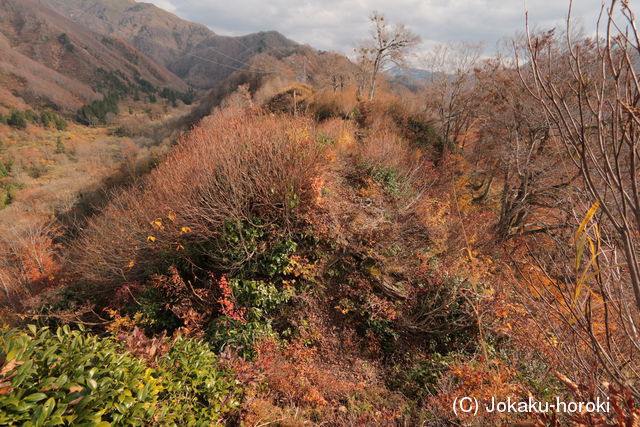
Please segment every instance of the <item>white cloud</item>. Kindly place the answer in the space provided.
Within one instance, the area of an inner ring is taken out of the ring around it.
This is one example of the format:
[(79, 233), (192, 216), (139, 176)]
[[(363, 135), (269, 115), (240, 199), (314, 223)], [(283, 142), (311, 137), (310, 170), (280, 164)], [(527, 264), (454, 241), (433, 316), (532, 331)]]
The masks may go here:
[[(223, 1), (201, 0), (147, 0), (171, 11), (188, 20), (203, 23), (219, 34), (240, 35), (263, 30), (276, 30), (293, 40), (311, 45), (319, 49), (332, 50), (349, 53), (356, 41), (368, 36), (368, 16), (374, 9), (386, 15), (390, 21), (405, 23), (421, 36), (427, 45), (439, 42), (464, 40), (484, 43), (490, 50), (500, 38), (511, 35), (524, 28), (525, 0), (393, 0), (269, 0), (241, 0)], [(531, 24), (538, 27), (546, 27), (563, 24), (568, 8), (568, 0), (526, 0)], [(574, 0), (574, 16), (590, 30), (591, 24), (595, 25), (595, 20), (600, 8), (599, 2), (591, 0)]]

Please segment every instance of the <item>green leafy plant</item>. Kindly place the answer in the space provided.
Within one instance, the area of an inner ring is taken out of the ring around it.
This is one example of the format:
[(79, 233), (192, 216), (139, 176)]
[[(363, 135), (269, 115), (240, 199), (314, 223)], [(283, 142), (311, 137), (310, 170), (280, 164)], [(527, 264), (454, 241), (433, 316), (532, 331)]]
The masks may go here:
[(382, 185), (387, 191), (393, 195), (397, 195), (404, 189), (401, 180), (399, 176), (399, 171), (392, 167), (376, 167), (371, 170), (371, 175), (374, 181), (375, 181)]
[(264, 275), (272, 279), (282, 275), (289, 264), (290, 258), (296, 250), (298, 245), (293, 239), (284, 239), (273, 247), (272, 249), (259, 258), (256, 267), (258, 275)]
[(12, 167), (12, 163), (8, 162), (0, 162), (0, 178), (3, 178), (8, 176), (11, 171)]
[(231, 347), (244, 357), (252, 357), (255, 343), (262, 339), (269, 338), (277, 338), (277, 334), (272, 329), (272, 316), (276, 313), (280, 306), (290, 300), (295, 291), (292, 287), (277, 287), (274, 283), (264, 281), (231, 279), (229, 283), (235, 297), (235, 305), (243, 308), (243, 318), (231, 318), (227, 316), (216, 317), (208, 326), (208, 338), (215, 349), (221, 350), (226, 347)]
[(67, 129), (67, 124), (65, 120), (60, 117), (55, 113), (51, 111), (45, 111), (40, 114), (40, 119), (39, 119), (43, 126), (47, 127), (54, 126), (58, 130), (62, 131)]
[(405, 395), (413, 399), (424, 399), (438, 392), (437, 391), (438, 382), (443, 374), (449, 370), (462, 356), (457, 353), (454, 352), (444, 355), (437, 353), (432, 353), (428, 358), (424, 358), (413, 361), (407, 366), (400, 364), (396, 366), (388, 381), (391, 388), (399, 390)]
[(212, 248), (208, 251), (219, 259), (224, 265), (235, 265), (239, 266), (251, 259), (258, 250), (260, 241), (265, 237), (265, 232), (260, 226), (260, 221), (256, 220), (256, 226), (236, 221), (227, 220), (224, 226), (224, 230), (220, 237), (216, 241), (212, 242)]
[(84, 106), (78, 111), (77, 116), (78, 121), (83, 124), (90, 125), (98, 123), (105, 123), (108, 114), (117, 114), (119, 110), (118, 105), (120, 98), (118, 95), (111, 94), (106, 96), (101, 100), (97, 100)]
[(64, 131), (68, 129), (67, 128), (68, 126), (66, 121), (60, 117), (56, 117), (55, 119), (55, 123), (56, 129), (60, 131)]
[(15, 186), (11, 184), (7, 184), (3, 189), (0, 185), (0, 209), (1, 209), (11, 204), (15, 200), (17, 190)]
[(160, 395), (161, 407), (156, 415), (158, 420), (164, 425), (188, 425), (207, 426), (221, 424), (224, 419), (239, 409), (242, 397), (242, 387), (231, 371), (222, 365), (207, 343), (195, 339), (178, 338), (174, 343), (168, 353), (160, 359), (158, 370), (162, 378), (164, 388)]
[(110, 339), (103, 339), (80, 330), (72, 330), (67, 326), (60, 328), (54, 333), (48, 328), (38, 329), (30, 324), (28, 332), (13, 330), (3, 332), (0, 336), (0, 424), (32, 426), (49, 425), (106, 425), (112, 423), (134, 425), (142, 425), (154, 415), (160, 386), (158, 380), (152, 375), (153, 371), (138, 360), (123, 352), (117, 343)]
[(35, 111), (31, 110), (26, 110), (25, 112), (24, 110), (24, 115), (25, 119), (34, 124), (37, 124), (39, 120), (39, 117)]
[(181, 324), (180, 319), (171, 311), (167, 308), (165, 298), (159, 290), (151, 287), (144, 290), (141, 296), (137, 298), (138, 305), (135, 311), (139, 311), (147, 321), (146, 328), (147, 332), (158, 333), (165, 331), (174, 332)]

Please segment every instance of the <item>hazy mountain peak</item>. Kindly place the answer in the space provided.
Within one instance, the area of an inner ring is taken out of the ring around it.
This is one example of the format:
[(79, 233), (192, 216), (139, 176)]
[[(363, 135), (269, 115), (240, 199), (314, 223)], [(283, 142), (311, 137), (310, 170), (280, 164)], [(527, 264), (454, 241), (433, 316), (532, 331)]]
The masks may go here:
[(107, 1), (103, 0), (38, 0), (42, 3), (49, 5), (76, 22), (108, 35), (122, 38), (157, 62), (163, 65), (191, 85), (203, 89), (210, 88), (217, 82), (238, 70), (248, 69), (251, 58), (260, 53), (299, 46), (276, 31), (265, 31), (238, 37), (231, 37), (218, 35), (206, 26), (187, 21), (149, 3), (140, 3), (130, 0)]

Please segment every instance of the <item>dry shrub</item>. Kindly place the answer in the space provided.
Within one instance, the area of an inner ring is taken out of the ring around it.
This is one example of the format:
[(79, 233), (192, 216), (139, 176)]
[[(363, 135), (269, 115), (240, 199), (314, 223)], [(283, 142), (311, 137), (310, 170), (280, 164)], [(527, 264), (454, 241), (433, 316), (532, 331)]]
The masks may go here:
[(401, 395), (389, 392), (374, 382), (346, 377), (345, 373), (336, 365), (326, 365), (325, 357), (319, 348), (309, 347), (300, 340), (295, 340), (283, 349), (274, 341), (265, 341), (259, 347), (259, 358), (252, 369), (260, 371), (258, 386), (248, 393), (244, 403), (243, 423), (247, 425), (268, 425), (293, 426), (310, 424), (314, 425), (321, 421), (325, 424), (337, 426), (372, 425), (407, 425), (409, 408), (406, 401)]
[(550, 426), (557, 427), (563, 425), (608, 427), (627, 426), (637, 426), (640, 422), (640, 410), (629, 386), (617, 387), (608, 383), (603, 383), (601, 392), (593, 383), (589, 385), (577, 384), (562, 374), (555, 373), (556, 377), (563, 383), (570, 392), (571, 397), (574, 402), (609, 402), (610, 408), (608, 413), (603, 413), (583, 411), (570, 414), (559, 414), (555, 411), (547, 414), (537, 414), (531, 426), (536, 427)]
[(357, 109), (358, 104), (355, 87), (346, 89), (335, 93), (328, 90), (321, 91), (314, 96), (310, 106), (310, 112), (317, 120), (321, 121), (332, 118), (339, 117), (347, 119), (353, 117)]
[(240, 109), (253, 108), (254, 105), (249, 83), (244, 83), (246, 84), (239, 85), (236, 90), (224, 98), (220, 103), (218, 110), (230, 108), (235, 109)]
[(360, 162), (360, 167), (366, 168), (372, 175), (375, 181), (381, 183), (397, 195), (409, 195), (405, 190), (410, 188), (415, 190), (413, 200), (408, 203), (412, 206), (434, 181), (433, 164), (427, 159), (422, 150), (413, 146), (405, 139), (399, 136), (396, 126), (391, 121), (379, 119), (374, 122), (369, 129), (368, 134), (359, 145), (358, 157)]
[(408, 144), (390, 127), (381, 126), (372, 130), (369, 135), (360, 146), (360, 151), (359, 156), (365, 162), (377, 165), (395, 168), (399, 168), (412, 164), (411, 158), (412, 154), (409, 149)]
[(386, 92), (382, 92), (372, 101), (363, 101), (358, 104), (358, 121), (363, 127), (370, 128), (376, 128), (381, 126), (385, 126), (393, 121), (397, 122), (402, 120), (407, 117), (411, 116), (414, 112), (397, 96), (391, 93)]
[[(203, 120), (202, 124), (183, 137), (178, 146), (149, 176), (144, 184), (116, 196), (102, 214), (90, 222), (72, 250), (70, 265), (81, 281), (94, 284), (93, 291), (109, 292), (114, 286), (146, 278), (150, 273), (162, 272), (177, 259), (185, 257), (190, 251), (221, 238), (229, 228), (247, 226), (285, 235), (294, 231), (301, 220), (300, 214), (312, 204), (316, 196), (312, 183), (324, 158), (321, 144), (317, 144), (315, 130), (310, 120), (226, 109)], [(212, 263), (207, 267), (226, 271), (239, 267), (236, 260), (232, 263), (214, 251), (204, 253)], [(245, 250), (246, 260), (257, 254), (247, 248), (240, 237), (240, 250)]]
[(324, 121), (318, 125), (319, 138), (326, 140), (327, 146), (327, 150), (326, 155), (329, 163), (333, 163), (337, 160), (355, 154), (358, 150), (356, 142), (355, 132), (356, 130), (353, 121), (349, 120), (345, 120), (338, 118), (331, 118)]
[(28, 226), (9, 230), (0, 237), (0, 288), (2, 292), (0, 302), (16, 307), (23, 304), (24, 300), (33, 293), (46, 286), (54, 279), (58, 272), (59, 266), (56, 252), (58, 246), (53, 242), (58, 231), (48, 224), (36, 222)]
[(447, 373), (441, 377), (437, 385), (438, 389), (437, 394), (429, 398), (428, 406), (443, 422), (447, 419), (447, 423), (464, 423), (464, 425), (503, 425), (506, 418), (514, 415), (506, 413), (485, 413), (481, 408), (477, 415), (460, 413), (460, 419), (453, 411), (453, 404), (456, 398), (467, 396), (477, 399), (481, 406), (490, 403), (492, 398), (498, 401), (505, 401), (509, 398), (516, 402), (522, 394), (522, 389), (517, 380), (517, 372), (499, 361), (493, 360), (486, 363), (472, 361), (453, 365)]
[(301, 406), (307, 408), (320, 408), (337, 403), (351, 392), (355, 391), (356, 385), (347, 383), (330, 372), (320, 367), (318, 361), (317, 349), (308, 347), (299, 342), (293, 342), (284, 349), (280, 349), (277, 343), (270, 341), (265, 341), (259, 347), (259, 353), (258, 362), (263, 370), (264, 379), (269, 386), (269, 390), (277, 402), (286, 405)]
[(170, 345), (165, 333), (161, 334), (160, 336), (151, 338), (147, 337), (143, 330), (135, 326), (132, 331), (128, 331), (118, 335), (118, 339), (122, 341), (127, 351), (128, 351), (136, 357), (144, 360), (152, 366), (157, 367), (157, 360), (165, 355), (169, 351)]
[(307, 112), (310, 100), (314, 93), (313, 88), (307, 85), (297, 83), (285, 88), (280, 92), (276, 94), (264, 104), (264, 108), (269, 111), (275, 113), (284, 113), (296, 115)]
[(201, 338), (204, 326), (210, 321), (215, 309), (214, 299), (215, 293), (213, 287), (213, 277), (211, 277), (205, 288), (197, 288), (193, 287), (181, 277), (175, 267), (168, 268), (168, 275), (153, 275), (151, 285), (154, 288), (161, 294), (165, 309), (172, 312), (176, 317), (180, 319), (183, 325), (175, 333), (185, 336)]
[[(264, 79), (255, 91), (254, 98), (255, 103), (259, 105), (264, 105), (271, 99), (278, 94), (283, 92), (289, 87), (296, 82), (295, 77), (295, 73), (281, 74), (279, 73), (275, 75), (271, 75), (268, 79)], [(285, 71), (284, 67), (282, 70)]]
[(116, 130), (116, 133), (121, 136), (128, 136), (132, 137), (140, 135), (144, 135), (146, 132), (153, 124), (152, 120), (148, 116), (144, 116), (137, 114), (139, 115), (132, 115), (126, 118), (120, 119), (119, 126)]

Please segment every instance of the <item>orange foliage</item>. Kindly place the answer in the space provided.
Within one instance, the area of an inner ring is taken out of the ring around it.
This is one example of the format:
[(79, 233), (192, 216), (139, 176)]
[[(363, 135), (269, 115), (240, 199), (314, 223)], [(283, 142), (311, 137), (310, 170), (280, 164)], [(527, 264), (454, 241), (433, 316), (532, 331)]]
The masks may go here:
[(321, 368), (317, 359), (317, 349), (308, 347), (300, 342), (293, 342), (282, 350), (274, 341), (265, 341), (258, 348), (258, 362), (264, 371), (264, 378), (269, 387), (271, 393), (275, 393), (276, 400), (287, 405), (300, 405), (313, 408), (323, 407), (331, 403), (335, 404), (341, 397), (353, 390), (354, 385), (345, 383), (342, 379), (335, 377), (332, 373)]
[(14, 230), (0, 239), (0, 283), (4, 294), (2, 299), (4, 303), (18, 304), (22, 301), (21, 297), (27, 295), (51, 283), (58, 276), (60, 265), (57, 256), (59, 245), (54, 244), (53, 240), (56, 234), (56, 230), (46, 225), (34, 225), (24, 230)]
[[(431, 407), (444, 418), (454, 421), (460, 417), (469, 421), (473, 419), (485, 425), (499, 423), (499, 417), (504, 418), (514, 414), (485, 414), (480, 410), (477, 415), (459, 413), (457, 417), (453, 411), (454, 398), (469, 397), (477, 399), (481, 408), (490, 403), (493, 397), (498, 401), (505, 401), (508, 397), (516, 401), (522, 394), (523, 390), (516, 380), (517, 372), (500, 361), (493, 360), (485, 362), (458, 363), (451, 367), (450, 371), (444, 374), (440, 382), (440, 392), (430, 399)], [(493, 418), (495, 415), (498, 419)]]
[(234, 301), (231, 287), (225, 276), (222, 276), (218, 281), (218, 286), (221, 292), (221, 295), (217, 301), (221, 306), (221, 313), (228, 318), (244, 323), (246, 322), (245, 317), (246, 311), (246, 307), (237, 308)]

